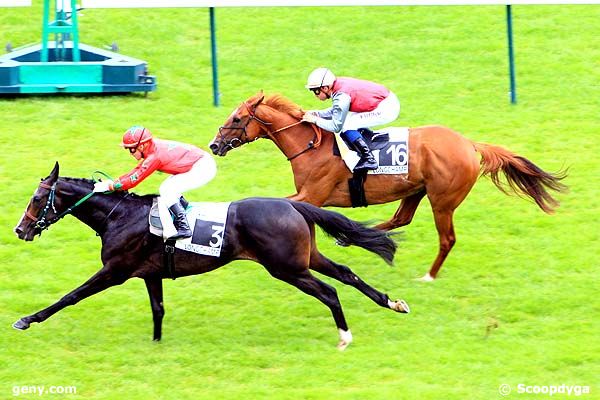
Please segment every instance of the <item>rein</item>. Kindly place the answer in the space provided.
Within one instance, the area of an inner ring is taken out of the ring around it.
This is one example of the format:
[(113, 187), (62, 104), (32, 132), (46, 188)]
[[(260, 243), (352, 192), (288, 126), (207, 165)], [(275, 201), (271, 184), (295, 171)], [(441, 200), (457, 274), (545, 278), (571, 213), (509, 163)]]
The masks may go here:
[[(302, 150), (296, 154), (286, 159), (290, 161), (310, 150), (315, 149), (321, 144), (322, 133), (322, 129), (314, 124), (310, 124), (314, 132), (313, 140), (309, 141), (306, 148)], [(290, 126), (284, 128), (286, 129), (289, 127), (296, 125), (304, 121), (300, 121)], [(273, 132), (274, 133), (280, 132), (280, 130)]]

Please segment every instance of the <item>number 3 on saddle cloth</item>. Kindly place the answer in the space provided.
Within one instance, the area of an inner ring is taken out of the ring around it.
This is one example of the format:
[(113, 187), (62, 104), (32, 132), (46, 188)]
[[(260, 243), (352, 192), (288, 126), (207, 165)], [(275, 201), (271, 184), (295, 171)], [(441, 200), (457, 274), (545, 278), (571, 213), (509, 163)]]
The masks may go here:
[[(177, 240), (174, 247), (187, 251), (210, 256), (219, 257), (221, 252), (230, 202), (217, 203), (199, 202), (197, 203), (190, 203), (186, 210), (189, 226), (193, 233), (191, 238)], [(155, 197), (149, 216), (150, 233), (162, 237), (162, 225), (160, 221), (158, 207), (158, 198)]]
[[(368, 171), (368, 174), (408, 174), (409, 157), (408, 138), (409, 129), (406, 127), (387, 127), (380, 130), (374, 131), (364, 128), (358, 129), (371, 150), (373, 155), (378, 162), (379, 167), (373, 171)], [(349, 189), (353, 207), (367, 206), (364, 190), (364, 182), (366, 178), (363, 170), (354, 175), (349, 181)], [(337, 145), (334, 149), (334, 154), (340, 156), (344, 161), (349, 170), (352, 171), (360, 159), (357, 153), (349, 149), (347, 145), (339, 135), (335, 135)]]

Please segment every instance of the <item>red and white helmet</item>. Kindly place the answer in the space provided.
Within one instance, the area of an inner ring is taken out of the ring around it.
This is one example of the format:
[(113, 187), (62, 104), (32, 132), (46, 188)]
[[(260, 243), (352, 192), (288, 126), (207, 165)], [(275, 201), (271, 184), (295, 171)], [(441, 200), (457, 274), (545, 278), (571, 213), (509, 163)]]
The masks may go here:
[(331, 87), (336, 79), (335, 75), (327, 68), (322, 67), (316, 69), (308, 76), (307, 83), (305, 86), (308, 89), (321, 88), (319, 87), (327, 86)]
[(150, 131), (142, 126), (133, 126), (126, 131), (123, 136), (121, 146), (127, 148), (136, 148), (140, 145), (151, 140), (152, 139), (152, 135)]

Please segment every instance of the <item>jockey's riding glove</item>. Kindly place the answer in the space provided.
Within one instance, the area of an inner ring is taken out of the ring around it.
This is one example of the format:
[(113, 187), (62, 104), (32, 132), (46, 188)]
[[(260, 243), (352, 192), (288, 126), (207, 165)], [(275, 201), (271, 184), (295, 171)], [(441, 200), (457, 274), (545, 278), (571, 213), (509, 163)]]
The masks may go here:
[(94, 186), (93, 192), (104, 192), (111, 191), (112, 185), (113, 187), (113, 182), (109, 180), (105, 180), (107, 181), (100, 181), (95, 183)]
[(318, 116), (311, 112), (307, 112), (303, 115), (302, 120), (303, 121), (311, 123), (315, 123), (317, 120)]

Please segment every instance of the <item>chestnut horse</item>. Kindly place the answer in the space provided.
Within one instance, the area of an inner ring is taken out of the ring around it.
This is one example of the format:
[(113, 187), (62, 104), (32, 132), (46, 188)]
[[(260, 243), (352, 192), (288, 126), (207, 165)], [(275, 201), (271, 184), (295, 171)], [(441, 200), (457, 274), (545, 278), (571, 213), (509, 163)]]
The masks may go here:
[[(544, 171), (527, 159), (498, 146), (474, 142), (444, 126), (425, 126), (409, 129), (409, 163), (408, 174), (384, 175), (369, 175), (365, 182), (365, 193), (368, 204), (380, 204), (402, 199), (399, 208), (389, 221), (379, 224), (376, 228), (390, 230), (409, 224), (422, 198), (426, 195), (430, 201), (439, 238), (439, 251), (429, 271), (421, 280), (428, 281), (435, 279), (443, 263), (456, 241), (453, 223), (453, 213), (468, 194), (480, 175), (489, 175), (493, 183), (502, 191), (507, 193), (507, 188), (500, 180), (500, 172), (504, 174), (511, 190), (515, 193), (533, 200), (545, 213), (552, 214), (558, 203), (547, 190), (566, 191), (567, 187), (560, 181), (566, 176), (566, 172), (550, 173)], [(267, 98), (260, 92), (241, 104), (228, 118), (211, 143), (210, 148), (215, 155), (225, 156), (229, 150), (260, 138), (268, 138), (274, 142), (291, 163), (297, 193), (288, 197), (293, 200), (308, 202), (318, 206), (351, 207), (348, 180), (353, 175), (341, 158), (333, 154), (335, 139), (331, 132), (322, 132), (315, 125), (300, 121), (303, 114), (302, 108), (280, 95), (274, 95)]]

